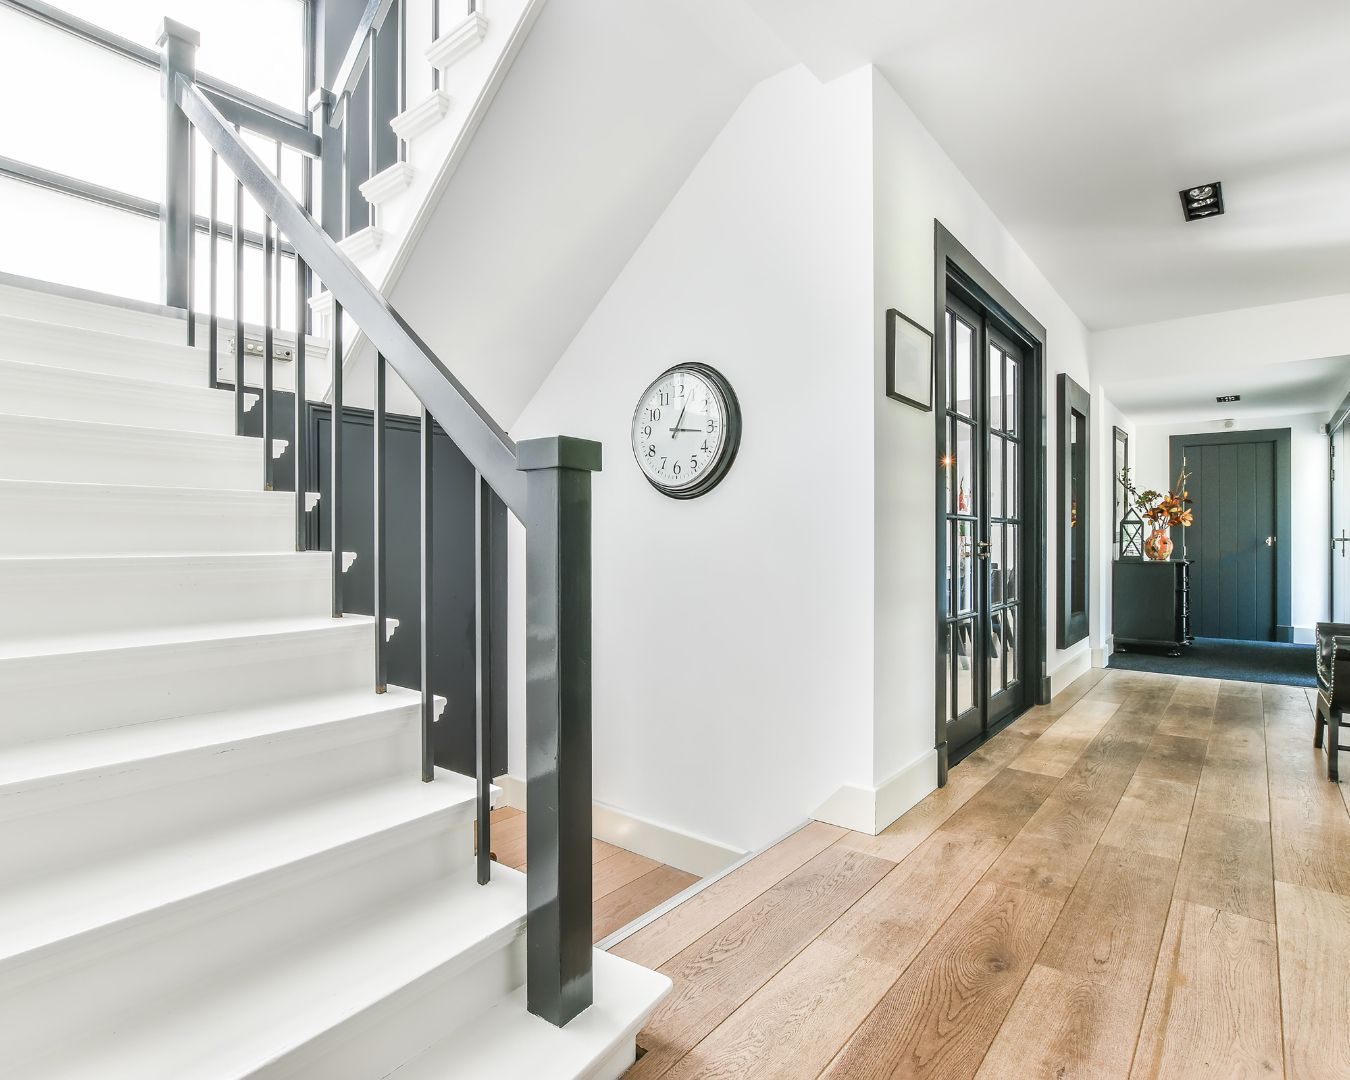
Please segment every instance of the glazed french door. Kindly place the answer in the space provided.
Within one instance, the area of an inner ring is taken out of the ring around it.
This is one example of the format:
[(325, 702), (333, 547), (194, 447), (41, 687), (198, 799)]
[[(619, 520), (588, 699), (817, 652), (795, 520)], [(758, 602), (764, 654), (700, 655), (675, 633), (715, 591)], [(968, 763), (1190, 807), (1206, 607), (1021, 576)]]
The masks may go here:
[(946, 313), (945, 402), (945, 553), (940, 553), (939, 568), (946, 578), (945, 661), (948, 759), (953, 763), (1026, 707), (1030, 695), (1023, 637), (1023, 556), (1027, 543), (1024, 484), (1028, 439), (1024, 386), (1027, 368), (1027, 346), (989, 312), (950, 295)]

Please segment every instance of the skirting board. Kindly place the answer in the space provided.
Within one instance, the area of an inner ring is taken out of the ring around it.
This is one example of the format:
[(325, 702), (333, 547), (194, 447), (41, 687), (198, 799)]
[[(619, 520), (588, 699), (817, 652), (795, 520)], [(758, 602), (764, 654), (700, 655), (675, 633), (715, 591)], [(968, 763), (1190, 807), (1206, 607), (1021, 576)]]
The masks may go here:
[(1093, 668), (1093, 657), (1091, 650), (1085, 649), (1062, 664), (1050, 675), (1052, 698), (1056, 696), (1077, 679)]
[(844, 785), (811, 815), (817, 820), (870, 835), (879, 833), (934, 790), (937, 785), (937, 750), (932, 748), (876, 788), (865, 788), (852, 785)]
[[(592, 831), (595, 838), (701, 877), (717, 873), (747, 853), (713, 840), (677, 830), (627, 813), (596, 801), (592, 814)], [(496, 780), (503, 792), (502, 803), (526, 812), (526, 783), (521, 777), (504, 774)]]

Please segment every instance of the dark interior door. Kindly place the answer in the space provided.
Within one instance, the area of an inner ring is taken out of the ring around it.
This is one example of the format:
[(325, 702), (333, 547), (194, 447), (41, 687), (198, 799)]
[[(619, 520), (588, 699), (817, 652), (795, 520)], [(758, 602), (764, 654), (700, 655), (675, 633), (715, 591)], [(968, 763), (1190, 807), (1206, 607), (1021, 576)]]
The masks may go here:
[(1026, 349), (1018, 337), (985, 310), (952, 297), (946, 314), (945, 407), (947, 424), (946, 479), (946, 549), (938, 571), (947, 579), (944, 652), (946, 659), (949, 761), (954, 762), (1027, 707), (1029, 683), (1022, 635), (1024, 594), (1021, 568), (1026, 564), (1025, 493), (1026, 436), (1030, 430), (1023, 387), (1027, 365)]
[(1194, 634), (1205, 637), (1267, 641), (1276, 640), (1276, 553), (1280, 539), (1277, 529), (1277, 443), (1265, 440), (1184, 443), (1182, 463), (1190, 474), (1189, 485), (1196, 522), (1189, 530), (1174, 529), (1174, 539), (1191, 562), (1191, 600)]

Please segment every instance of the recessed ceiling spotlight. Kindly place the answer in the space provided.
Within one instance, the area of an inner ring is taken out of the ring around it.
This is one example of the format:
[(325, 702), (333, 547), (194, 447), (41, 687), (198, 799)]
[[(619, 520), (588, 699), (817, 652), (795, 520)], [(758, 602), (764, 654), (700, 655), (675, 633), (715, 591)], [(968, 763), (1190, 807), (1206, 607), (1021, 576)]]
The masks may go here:
[(1216, 396), (1216, 403), (1229, 403), (1241, 401), (1241, 395), (1237, 394), (1232, 394), (1228, 395)]
[(1221, 182), (1215, 182), (1201, 185), (1179, 191), (1185, 220), (1192, 221), (1208, 217), (1222, 215), (1224, 210)]

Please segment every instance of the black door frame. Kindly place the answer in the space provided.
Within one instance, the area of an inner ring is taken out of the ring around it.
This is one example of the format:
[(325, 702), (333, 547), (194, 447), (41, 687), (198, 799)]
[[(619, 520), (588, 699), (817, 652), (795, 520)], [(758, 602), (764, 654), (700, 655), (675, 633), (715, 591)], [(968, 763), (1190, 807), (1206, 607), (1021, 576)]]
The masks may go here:
[[(1276, 587), (1273, 634), (1275, 642), (1293, 642), (1292, 609), (1292, 546), (1288, 541), (1292, 530), (1291, 470), (1291, 428), (1280, 428), (1174, 435), (1169, 438), (1171, 478), (1179, 475), (1185, 448), (1189, 446), (1261, 442), (1273, 443), (1275, 448), (1275, 464), (1274, 475), (1276, 506), (1275, 581)], [(1185, 528), (1175, 527), (1170, 531), (1176, 550), (1185, 555)]]
[(1346, 395), (1332, 416), (1325, 429), (1327, 444), (1328, 520), (1328, 532), (1331, 536), (1331, 554), (1328, 562), (1326, 615), (1329, 620), (1335, 621), (1337, 607), (1336, 603), (1335, 566), (1334, 560), (1337, 555), (1337, 543), (1341, 544), (1340, 557), (1346, 557), (1345, 546), (1334, 534), (1336, 516), (1335, 465), (1335, 440), (1340, 430), (1350, 419), (1350, 394)]
[[(1034, 551), (1034, 558), (1022, 558), (1024, 607), (1022, 644), (1024, 671), (1032, 675), (1026, 682), (1034, 704), (1048, 703), (1051, 683), (1046, 672), (1046, 647), (1048, 563), (1046, 470), (1047, 440), (1045, 381), (1046, 332), (1043, 325), (935, 218), (934, 223), (934, 358), (947, 356), (946, 314), (949, 291), (992, 312), (1028, 349), (1028, 361), (1024, 373), (1025, 415), (1034, 418), (1034, 425), (1026, 425), (1025, 443), (1023, 552)], [(938, 757), (938, 785), (946, 786), (949, 768), (947, 729), (946, 636), (948, 589), (941, 557), (935, 569), (935, 746)], [(934, 377), (934, 411), (936, 434), (936, 461), (940, 462), (949, 453), (946, 418), (946, 379)], [(941, 466), (934, 473), (934, 526), (938, 553), (946, 551), (946, 489)], [(1016, 712), (985, 733), (985, 740), (1016, 720)]]

